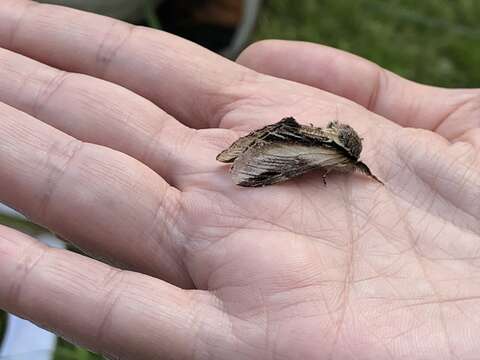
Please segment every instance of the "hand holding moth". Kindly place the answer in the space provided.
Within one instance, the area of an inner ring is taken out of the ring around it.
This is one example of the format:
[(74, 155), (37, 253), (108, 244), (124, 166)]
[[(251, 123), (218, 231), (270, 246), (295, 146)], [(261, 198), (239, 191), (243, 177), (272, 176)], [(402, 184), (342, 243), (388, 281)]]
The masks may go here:
[[(170, 34), (129, 25), (86, 13), (20, 0), (2, 0), (0, 8), (0, 199), (84, 250), (93, 257), (43, 247), (33, 239), (7, 227), (0, 227), (0, 308), (19, 315), (110, 358), (133, 359), (362, 359), (475, 359), (480, 352), (480, 314), (480, 275), (477, 254), (480, 250), (479, 90), (445, 90), (411, 83), (351, 54), (314, 44), (272, 41), (252, 45), (235, 64)], [(286, 157), (289, 163), (263, 181), (264, 172), (238, 179), (262, 183), (290, 176), (292, 158), (302, 154), (321, 168), (275, 185), (258, 189), (237, 187), (215, 156), (235, 143), (220, 159), (244, 169)], [(328, 173), (328, 188), (320, 180), (322, 170), (351, 165), (352, 160), (364, 162), (386, 186), (382, 186), (361, 174)], [(364, 141), (341, 137), (340, 124), (348, 124)], [(293, 116), (299, 123), (277, 124), (284, 116)], [(267, 148), (251, 158), (244, 156), (261, 145)]]

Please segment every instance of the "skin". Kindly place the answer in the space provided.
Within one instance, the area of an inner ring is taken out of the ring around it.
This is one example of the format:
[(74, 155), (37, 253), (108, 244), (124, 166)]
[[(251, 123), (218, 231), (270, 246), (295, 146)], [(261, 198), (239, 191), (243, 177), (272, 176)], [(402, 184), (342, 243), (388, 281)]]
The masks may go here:
[[(48, 249), (26, 235), (0, 226), (0, 307), (113, 359), (476, 359), (480, 350), (480, 159), (480, 90), (446, 90), (414, 84), (348, 53), (309, 43), (270, 41), (253, 44), (233, 63), (172, 35), (73, 10), (20, 0), (0, 1), (0, 199), (104, 262), (63, 250)], [(215, 156), (241, 135), (287, 116), (293, 116), (303, 123), (322, 127), (335, 118), (352, 126), (364, 139), (361, 158), (384, 183), (385, 187), (360, 174), (330, 174), (327, 188), (316, 173), (286, 183), (262, 188), (243, 188), (233, 185), (226, 166), (216, 161)]]

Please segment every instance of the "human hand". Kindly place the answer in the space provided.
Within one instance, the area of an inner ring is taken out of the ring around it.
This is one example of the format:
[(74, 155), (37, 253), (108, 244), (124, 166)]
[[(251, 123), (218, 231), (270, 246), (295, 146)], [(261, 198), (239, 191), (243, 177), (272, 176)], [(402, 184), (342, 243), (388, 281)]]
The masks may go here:
[[(421, 86), (399, 78), (349, 54), (317, 45), (285, 42), (264, 42), (246, 49), (239, 62), (267, 76), (228, 61), (172, 35), (68, 9), (15, 0), (0, 2), (0, 84), (0, 199), (90, 253), (118, 266), (114, 267), (64, 250), (48, 249), (24, 235), (4, 227), (0, 228), (0, 307), (27, 318), (75, 342), (113, 358), (132, 359), (292, 359), (475, 358), (478, 353), (480, 290), (478, 266), (480, 173), (478, 161), (480, 92), (476, 90), (447, 90)], [(256, 189), (233, 186), (226, 167), (214, 160), (216, 155), (244, 132), (275, 122), (286, 115), (321, 127), (334, 118), (352, 125), (365, 140), (361, 157), (386, 186), (359, 175), (331, 174), (326, 188), (318, 174), (310, 174), (282, 184)], [(311, 85), (307, 86), (279, 78), (285, 78)]]

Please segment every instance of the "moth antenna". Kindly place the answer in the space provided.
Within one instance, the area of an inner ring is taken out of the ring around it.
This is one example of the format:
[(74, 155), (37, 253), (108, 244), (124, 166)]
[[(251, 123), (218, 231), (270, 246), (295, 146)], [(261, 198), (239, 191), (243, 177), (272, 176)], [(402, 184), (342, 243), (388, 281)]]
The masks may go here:
[(373, 174), (370, 170), (367, 165), (360, 161), (358, 161), (355, 165), (355, 170), (360, 172), (366, 175), (383, 185), (385, 184)]

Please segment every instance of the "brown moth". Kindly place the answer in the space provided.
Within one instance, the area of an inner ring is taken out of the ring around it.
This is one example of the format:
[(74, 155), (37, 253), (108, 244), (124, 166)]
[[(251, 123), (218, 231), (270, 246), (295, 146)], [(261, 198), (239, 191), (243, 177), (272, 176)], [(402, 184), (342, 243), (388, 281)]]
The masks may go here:
[(276, 123), (254, 131), (245, 136), (238, 139), (232, 145), (217, 156), (217, 160), (226, 163), (232, 163), (231, 172), (234, 183), (241, 186), (254, 187), (269, 185), (296, 177), (315, 169), (323, 170), (322, 178), (326, 185), (326, 175), (332, 171), (348, 172), (359, 171), (383, 184), (359, 158), (362, 148), (361, 139), (351, 126), (334, 121), (328, 124), (326, 128), (300, 125), (293, 117), (287, 117)]

